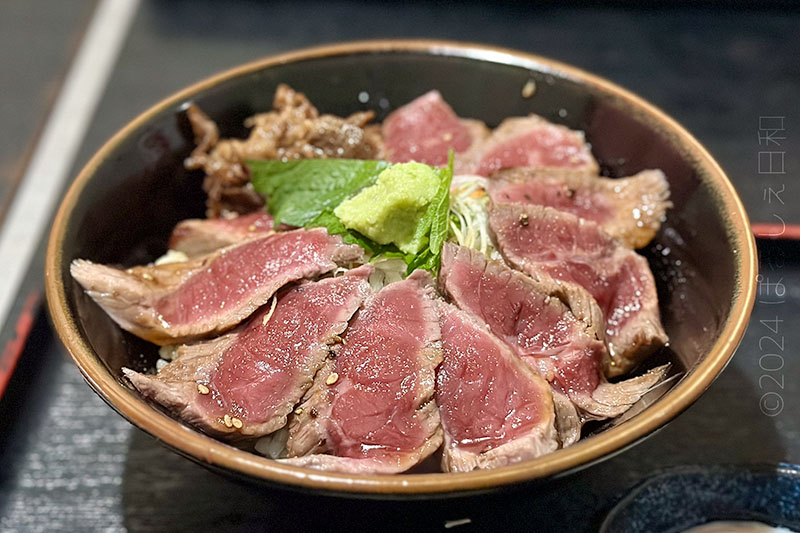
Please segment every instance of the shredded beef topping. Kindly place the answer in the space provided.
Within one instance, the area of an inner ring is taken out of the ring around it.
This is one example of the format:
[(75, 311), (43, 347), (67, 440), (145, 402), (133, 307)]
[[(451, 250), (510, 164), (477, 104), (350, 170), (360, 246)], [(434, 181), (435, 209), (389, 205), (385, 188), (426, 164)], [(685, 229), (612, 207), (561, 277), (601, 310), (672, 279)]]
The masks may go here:
[(194, 132), (197, 146), (185, 163), (187, 169), (202, 169), (206, 175), (202, 186), (207, 195), (207, 217), (218, 217), (227, 212), (247, 213), (262, 207), (263, 199), (252, 189), (246, 159), (346, 158), (353, 159), (381, 159), (384, 151), (378, 127), (367, 126), (374, 117), (373, 111), (358, 112), (344, 118), (326, 114), (321, 115), (305, 95), (281, 83), (277, 88), (272, 111), (251, 116), (244, 124), (251, 129), (248, 139), (220, 139), (217, 125), (194, 104), (186, 111)]

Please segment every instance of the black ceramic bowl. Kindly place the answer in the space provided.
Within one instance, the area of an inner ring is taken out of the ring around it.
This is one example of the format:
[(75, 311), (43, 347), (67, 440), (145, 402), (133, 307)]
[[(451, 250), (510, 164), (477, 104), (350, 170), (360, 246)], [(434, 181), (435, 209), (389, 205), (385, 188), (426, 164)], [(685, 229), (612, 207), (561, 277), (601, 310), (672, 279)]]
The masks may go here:
[[(743, 334), (754, 302), (756, 254), (744, 208), (722, 170), (696, 140), (672, 119), (640, 98), (607, 81), (563, 64), (520, 52), (475, 45), (428, 41), (380, 41), (335, 45), (291, 53), (244, 65), (192, 86), (154, 106), (120, 131), (93, 157), (74, 182), (60, 208), (50, 238), (46, 268), (47, 297), (57, 330), (91, 387), (120, 414), (179, 453), (217, 469), (275, 483), (342, 493), (385, 494), (461, 493), (561, 475), (609, 457), (652, 433), (693, 403), (727, 364)], [(184, 170), (182, 162), (194, 145), (184, 108), (193, 101), (219, 123), (223, 136), (244, 136), (243, 119), (271, 107), (274, 90), (281, 81), (303, 92), (324, 112), (345, 115), (361, 109), (373, 109), (381, 120), (394, 108), (435, 87), (462, 117), (477, 117), (492, 126), (509, 116), (537, 113), (550, 120), (584, 131), (604, 172), (612, 176), (629, 175), (646, 168), (662, 168), (669, 180), (674, 204), (667, 221), (646, 254), (656, 275), (664, 325), (671, 339), (670, 347), (654, 357), (653, 361), (671, 360), (676, 379), (639, 403), (623, 419), (598, 428), (574, 446), (534, 460), (499, 469), (459, 474), (349, 475), (320, 472), (284, 465), (222, 443), (176, 420), (144, 400), (122, 379), (121, 366), (143, 369), (155, 364), (156, 348), (121, 331), (82, 291), (69, 275), (69, 263), (76, 258), (128, 265), (149, 261), (165, 251), (168, 234), (178, 220), (204, 214), (200, 175)], [(522, 89), (531, 80), (537, 85), (533, 97), (524, 98)]]

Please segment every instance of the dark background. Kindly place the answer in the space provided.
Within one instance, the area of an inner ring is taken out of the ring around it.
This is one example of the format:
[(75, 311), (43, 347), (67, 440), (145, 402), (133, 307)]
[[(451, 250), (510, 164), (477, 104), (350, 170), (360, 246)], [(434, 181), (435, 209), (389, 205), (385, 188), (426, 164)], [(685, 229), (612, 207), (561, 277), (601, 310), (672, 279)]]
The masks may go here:
[[(728, 369), (692, 408), (646, 442), (604, 463), (555, 482), (466, 499), (386, 502), (325, 498), (254, 487), (218, 476), (168, 451), (120, 418), (90, 391), (50, 329), (45, 314), (40, 312), (7, 394), (0, 401), (0, 530), (182, 530), (441, 529), (448, 520), (472, 518), (472, 525), (456, 529), (595, 531), (611, 506), (633, 485), (660, 469), (674, 465), (715, 463), (800, 462), (800, 330), (800, 249), (793, 243), (761, 243), (763, 277), (784, 283), (782, 296), (762, 289), (746, 338)], [(714, 155), (731, 177), (754, 221), (775, 222), (774, 215), (800, 222), (797, 174), (800, 165), (800, 16), (791, 4), (738, 10), (724, 5), (634, 8), (596, 4), (588, 7), (534, 7), (513, 3), (218, 2), (218, 1), (143, 2), (77, 160), (75, 172), (102, 143), (131, 118), (170, 93), (204, 77), (252, 59), (305, 46), (345, 40), (396, 37), (428, 37), (498, 44), (558, 59), (609, 78), (648, 99), (686, 126)], [(0, 199), (5, 206), (94, 6), (93, 2), (11, 2), (4, 3), (0, 21), (1, 110), (0, 159)], [(785, 130), (779, 147), (758, 144), (760, 116), (783, 116)], [(770, 372), (761, 369), (760, 356), (773, 351), (764, 336), (783, 337), (783, 369)], [(784, 151), (784, 175), (759, 174), (759, 151)], [(40, 284), (41, 256), (34, 263), (27, 284)], [(763, 413), (778, 396), (784, 406), (775, 417)], [(764, 196), (767, 187), (783, 191), (782, 202)], [(772, 333), (762, 321), (778, 318), (778, 333)], [(783, 389), (773, 386), (767, 375), (783, 380)]]

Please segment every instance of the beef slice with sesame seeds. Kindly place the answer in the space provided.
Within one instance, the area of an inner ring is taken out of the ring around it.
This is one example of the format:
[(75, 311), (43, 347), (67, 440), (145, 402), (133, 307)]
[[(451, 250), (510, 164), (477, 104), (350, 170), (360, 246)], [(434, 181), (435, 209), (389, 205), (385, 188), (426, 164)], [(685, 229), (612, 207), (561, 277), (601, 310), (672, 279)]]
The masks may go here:
[(124, 329), (142, 338), (160, 345), (178, 344), (221, 333), (235, 326), (268, 301), (276, 291), (287, 283), (317, 276), (335, 269), (339, 264), (355, 262), (362, 258), (363, 251), (359, 246), (344, 244), (339, 236), (331, 236), (323, 228), (278, 233), (247, 241), (186, 262), (133, 268), (125, 270), (77, 259), (71, 263), (71, 274), (94, 300)]
[(438, 410), (434, 400), (435, 369), (441, 361), (441, 334), (434, 302), (435, 294), (428, 272), (417, 270), (405, 280), (388, 285), (368, 299), (353, 319), (336, 354), (316, 376), (314, 384), (290, 419), (287, 463), (330, 471), (352, 473), (394, 473), (406, 471), (431, 455), (443, 442)]
[(281, 292), (274, 301), (274, 306), (266, 304), (244, 324), (229, 334), (207, 342), (178, 347), (176, 358), (155, 375), (146, 375), (125, 369), (125, 375), (143, 395), (162, 405), (185, 421), (213, 434), (244, 438), (255, 438), (269, 434), (286, 425), (287, 417), (311, 386), (315, 375), (336, 348), (350, 319), (370, 292), (368, 279), (373, 267), (365, 265), (339, 276), (315, 282), (304, 282)]
[(548, 276), (562, 283), (581, 285), (597, 301), (605, 320), (605, 337), (611, 360), (606, 372), (609, 377), (622, 375), (634, 367), (645, 357), (666, 343), (667, 337), (660, 320), (655, 282), (646, 259), (604, 232), (597, 223), (547, 207), (517, 204), (490, 205), (489, 226), (501, 254), (509, 264), (533, 277)]
[(645, 170), (633, 176), (618, 179), (602, 178), (591, 172), (554, 168), (515, 168), (500, 171), (493, 174), (488, 186), (489, 195), (495, 204), (514, 203), (548, 206), (597, 223), (605, 232), (632, 248), (642, 248), (650, 242), (659, 230), (667, 209), (672, 206), (669, 200), (669, 186), (665, 176), (660, 170)]

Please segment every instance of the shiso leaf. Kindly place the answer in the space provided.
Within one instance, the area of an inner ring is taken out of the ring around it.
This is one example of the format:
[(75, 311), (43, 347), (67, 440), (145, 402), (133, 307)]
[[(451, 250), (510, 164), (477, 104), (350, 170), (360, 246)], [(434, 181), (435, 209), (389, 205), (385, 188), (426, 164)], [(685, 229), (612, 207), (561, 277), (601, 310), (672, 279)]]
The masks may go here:
[(390, 163), (385, 161), (334, 159), (304, 159), (291, 161), (269, 160), (251, 160), (247, 162), (251, 169), (251, 180), (256, 191), (267, 199), (267, 208), (277, 222), (299, 227), (305, 227), (324, 212), (331, 211), (347, 198), (354, 195), (363, 188), (374, 184), (380, 172), (389, 167)]

